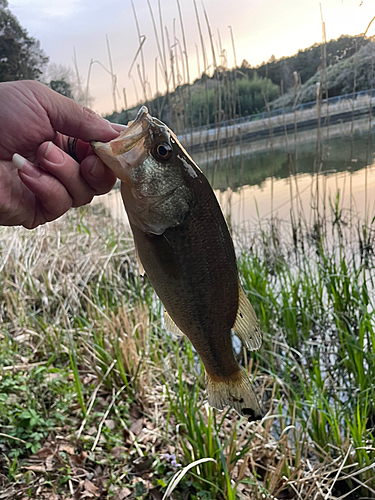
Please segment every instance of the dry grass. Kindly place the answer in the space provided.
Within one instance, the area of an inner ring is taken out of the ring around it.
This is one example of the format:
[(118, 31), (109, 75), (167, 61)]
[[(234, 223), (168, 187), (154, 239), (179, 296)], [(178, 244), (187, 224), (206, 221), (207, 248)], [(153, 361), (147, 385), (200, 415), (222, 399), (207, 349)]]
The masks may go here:
[[(204, 458), (212, 458), (214, 462), (200, 463), (188, 471), (172, 494), (172, 498), (212, 498), (243, 499), (278, 498), (319, 499), (345, 497), (345, 487), (375, 495), (372, 464), (359, 463), (359, 444), (348, 435), (324, 447), (311, 436), (311, 427), (322, 411), (312, 406), (305, 420), (301, 419), (302, 400), (274, 365), (274, 371), (260, 357), (256, 364), (250, 361), (249, 372), (254, 376), (258, 394), (269, 410), (263, 423), (248, 423), (231, 411), (225, 415), (207, 407), (202, 370), (187, 340), (170, 338), (160, 327), (160, 306), (147, 282), (138, 278), (132, 241), (123, 226), (117, 225), (104, 213), (73, 212), (60, 220), (31, 232), (18, 228), (2, 228), (1, 261), (2, 271), (0, 340), (3, 356), (0, 360), (0, 383), (6, 397), (0, 396), (0, 414), (4, 421), (0, 442), (3, 457), (0, 461), (0, 478), (6, 498), (20, 498), (25, 492), (32, 498), (160, 498), (168, 483), (181, 468)], [(280, 343), (272, 333), (265, 339), (265, 359), (279, 351)], [(288, 355), (288, 377), (300, 370), (298, 357), (291, 348)], [(37, 414), (40, 436), (35, 438), (35, 428), (23, 413), (32, 410)], [(24, 387), (32, 387), (33, 398), (29, 398)], [(369, 458), (371, 445), (363, 442)]]

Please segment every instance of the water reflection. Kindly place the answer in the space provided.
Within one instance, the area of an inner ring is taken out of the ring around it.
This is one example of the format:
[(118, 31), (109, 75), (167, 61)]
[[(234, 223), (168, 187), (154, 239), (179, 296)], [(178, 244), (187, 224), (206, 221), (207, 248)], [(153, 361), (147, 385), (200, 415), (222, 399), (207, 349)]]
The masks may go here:
[[(301, 174), (282, 179), (275, 179), (269, 178), (263, 181), (261, 185), (245, 186), (235, 192), (229, 188), (225, 191), (215, 191), (225, 215), (229, 217), (234, 225), (238, 225), (247, 221), (254, 222), (272, 215), (284, 219), (289, 218), (291, 210), (304, 216), (304, 220), (310, 220), (317, 204), (316, 197), (316, 192), (320, 190), (319, 200), (321, 212), (324, 216), (324, 206), (328, 211), (330, 200), (334, 205), (337, 192), (339, 192), (340, 198), (339, 208), (348, 212), (359, 213), (363, 218), (374, 215), (375, 186), (375, 163), (370, 167), (366, 167), (353, 173), (348, 171), (344, 172), (314, 176), (307, 174)], [(272, 207), (271, 185), (273, 184), (273, 205)], [(367, 175), (367, 191), (365, 187)]]
[[(225, 152), (222, 152), (222, 162), (216, 161), (213, 151), (208, 158), (204, 153), (195, 155), (195, 160), (211, 181), (214, 176), (214, 188), (225, 215), (236, 225), (269, 217), (273, 215), (282, 218), (289, 218), (291, 210), (297, 215), (302, 215), (308, 221), (317, 204), (323, 216), (330, 202), (335, 203), (336, 194), (339, 193), (339, 209), (353, 213), (358, 212), (362, 218), (374, 216), (375, 186), (375, 167), (374, 156), (375, 134), (358, 133), (350, 137), (335, 137), (322, 141), (318, 149), (316, 140), (300, 143), (297, 147), (279, 148), (242, 155), (238, 154), (225, 159)], [(96, 198), (95, 203), (103, 203), (110, 211), (113, 217), (127, 222), (119, 190), (115, 189), (110, 194)], [(310, 132), (311, 139), (315, 134)]]

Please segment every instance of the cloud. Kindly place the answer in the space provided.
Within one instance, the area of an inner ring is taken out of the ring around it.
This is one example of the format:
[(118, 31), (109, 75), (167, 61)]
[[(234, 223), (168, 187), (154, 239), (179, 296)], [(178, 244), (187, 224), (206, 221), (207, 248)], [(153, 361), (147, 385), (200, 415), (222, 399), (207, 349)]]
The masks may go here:
[(9, 2), (9, 6), (12, 12), (14, 12), (17, 16), (17, 11), (20, 7), (24, 10), (28, 10), (31, 16), (34, 17), (37, 11), (39, 17), (43, 19), (44, 21), (48, 19), (53, 20), (69, 18), (69, 17), (78, 13), (83, 10), (83, 2), (79, 0), (64, 0), (64, 3), (59, 0), (50, 0), (47, 2), (44, 0), (16, 0)]

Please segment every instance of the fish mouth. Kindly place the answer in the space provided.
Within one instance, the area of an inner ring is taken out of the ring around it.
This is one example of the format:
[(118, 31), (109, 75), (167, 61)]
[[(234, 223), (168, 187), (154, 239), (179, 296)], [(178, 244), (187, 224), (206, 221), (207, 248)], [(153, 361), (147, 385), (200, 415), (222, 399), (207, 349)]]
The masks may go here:
[(125, 182), (128, 178), (130, 169), (142, 163), (148, 154), (149, 148), (149, 143), (151, 142), (150, 129), (155, 120), (150, 115), (146, 106), (142, 106), (134, 120), (128, 124), (128, 128), (121, 132), (117, 138), (107, 143), (92, 141), (91, 146), (95, 152), (102, 160), (115, 174), (121, 180)]

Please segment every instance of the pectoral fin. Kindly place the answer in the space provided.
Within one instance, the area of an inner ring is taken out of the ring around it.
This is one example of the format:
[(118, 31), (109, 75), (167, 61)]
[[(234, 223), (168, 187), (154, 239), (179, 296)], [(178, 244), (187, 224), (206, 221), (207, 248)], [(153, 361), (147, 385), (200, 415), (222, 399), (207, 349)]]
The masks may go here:
[(237, 314), (235, 322), (232, 328), (237, 336), (238, 336), (246, 347), (250, 350), (256, 350), (260, 348), (262, 341), (262, 337), (259, 324), (254, 310), (241, 286), (239, 286), (239, 302)]
[(136, 244), (135, 246), (136, 254), (138, 265), (139, 275), (143, 277), (146, 273), (142, 263), (140, 259), (138, 250)]
[(174, 322), (170, 316), (165, 308), (164, 309), (164, 325), (167, 331), (177, 336), (181, 336), (184, 334), (183, 333)]

